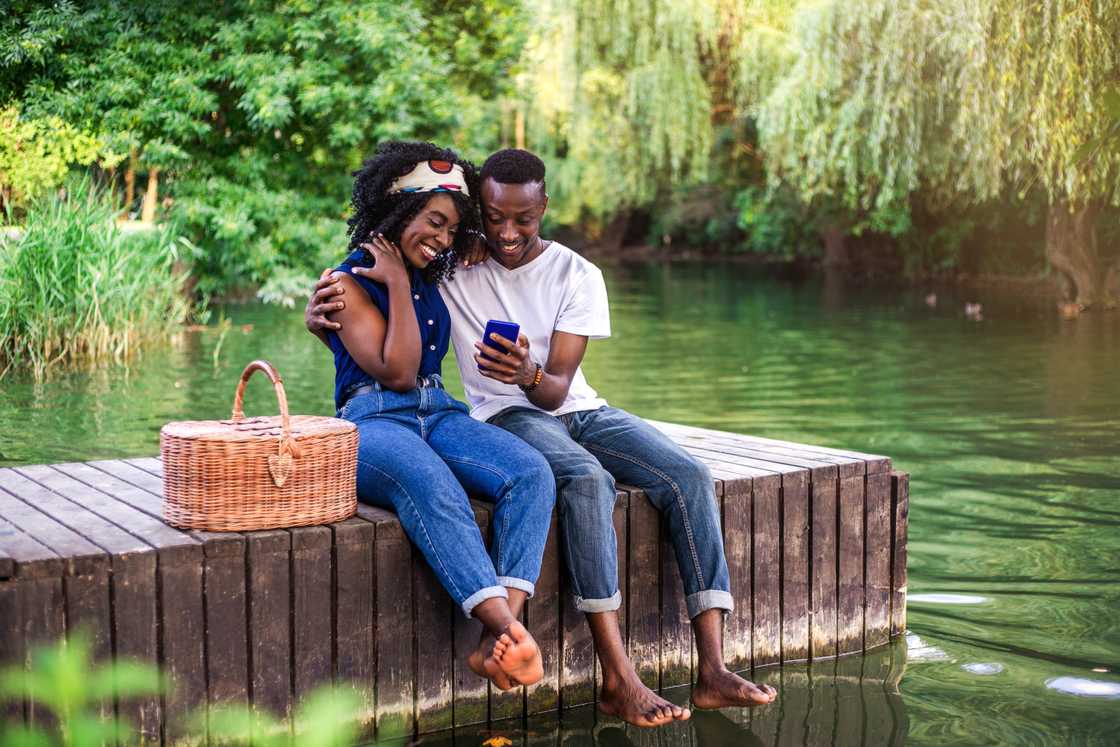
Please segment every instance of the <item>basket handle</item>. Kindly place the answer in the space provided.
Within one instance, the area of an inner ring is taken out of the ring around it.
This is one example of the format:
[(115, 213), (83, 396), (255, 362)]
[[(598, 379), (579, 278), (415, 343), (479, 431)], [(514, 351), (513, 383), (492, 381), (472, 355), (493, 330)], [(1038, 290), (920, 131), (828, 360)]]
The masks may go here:
[(231, 419), (236, 422), (244, 419), (243, 403), (244, 393), (248, 380), (255, 371), (261, 371), (265, 373), (273, 384), (279, 405), (283, 437), (281, 441), (281, 451), (291, 448), (291, 434), (290, 419), (286, 395), (281, 377), (272, 365), (264, 360), (255, 360), (246, 366), (241, 375), (235, 394)]

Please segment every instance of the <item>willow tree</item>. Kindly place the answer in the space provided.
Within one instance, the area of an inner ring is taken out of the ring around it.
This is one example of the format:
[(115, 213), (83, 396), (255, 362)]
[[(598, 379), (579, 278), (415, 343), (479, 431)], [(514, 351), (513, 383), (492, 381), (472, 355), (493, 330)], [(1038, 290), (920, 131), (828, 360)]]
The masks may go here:
[(1084, 147), (1105, 135), (1112, 123), (1102, 104), (1120, 72), (1120, 7), (1111, 2), (1088, 0), (1047, 0), (1029, 5), (1012, 0), (831, 0), (800, 6), (786, 38), (791, 64), (756, 108), (761, 142), (772, 178), (793, 184), (805, 200), (833, 198), (849, 209), (867, 214), (902, 210), (915, 192), (939, 207), (982, 202), (1010, 191), (1020, 195), (1039, 186), (1049, 198), (1046, 244), (1050, 264), (1070, 281), (1072, 295), (1086, 305), (1108, 300), (1116, 269), (1108, 270), (1096, 243), (1097, 217), (1102, 206), (1120, 200), (1120, 153), (1100, 147), (1088, 158)]
[(708, 80), (720, 40), (722, 0), (649, 0), (645, 2), (574, 0), (542, 0), (529, 4), (538, 23), (529, 43), (519, 84), (525, 98), (527, 145), (541, 152), (554, 167), (549, 178), (559, 221), (569, 223), (612, 216), (619, 209), (651, 202), (667, 185), (699, 180), (706, 176), (712, 144), (713, 95)]

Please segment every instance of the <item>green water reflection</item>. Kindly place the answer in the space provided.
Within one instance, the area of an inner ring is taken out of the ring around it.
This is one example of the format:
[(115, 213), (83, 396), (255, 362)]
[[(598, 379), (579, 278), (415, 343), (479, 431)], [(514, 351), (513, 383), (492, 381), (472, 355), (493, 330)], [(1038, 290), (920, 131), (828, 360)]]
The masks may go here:
[[(884, 286), (852, 287), (819, 279), (782, 279), (734, 265), (607, 267), (614, 337), (591, 345), (585, 367), (589, 379), (612, 403), (654, 418), (887, 454), (913, 475), (910, 543), (910, 646), (900, 683), (888, 709), (893, 730), (885, 738), (869, 732), (865, 693), (868, 661), (860, 662), (859, 695), (846, 694), (836, 674), (817, 683), (821, 667), (765, 675), (782, 678), (783, 706), (774, 715), (700, 717), (678, 736), (690, 744), (852, 743), (845, 725), (859, 719), (861, 744), (1114, 744), (1120, 742), (1120, 703), (1106, 688), (1120, 686), (1120, 375), (1120, 314), (1095, 314), (1065, 323), (1047, 306), (983, 296), (985, 321), (968, 321), (960, 311), (965, 298), (942, 292), (936, 309), (924, 305), (925, 291)], [(268, 357), (281, 369), (294, 412), (330, 412), (332, 367), (327, 350), (303, 331), (300, 311), (250, 306), (225, 309), (233, 325), (223, 340), (217, 332), (193, 333), (130, 367), (56, 378), (41, 384), (10, 376), (0, 382), (0, 465), (145, 455), (156, 452), (158, 428), (169, 419), (225, 417), (238, 371), (253, 357)], [(577, 714), (517, 736), (535, 743), (645, 744), (649, 739)], [(247, 411), (268, 413), (275, 408), (270, 388), (258, 380), (249, 387)], [(454, 366), (447, 362), (449, 388), (462, 392)], [(667, 730), (657, 739), (677, 744)], [(465, 733), (457, 743), (478, 744)]]

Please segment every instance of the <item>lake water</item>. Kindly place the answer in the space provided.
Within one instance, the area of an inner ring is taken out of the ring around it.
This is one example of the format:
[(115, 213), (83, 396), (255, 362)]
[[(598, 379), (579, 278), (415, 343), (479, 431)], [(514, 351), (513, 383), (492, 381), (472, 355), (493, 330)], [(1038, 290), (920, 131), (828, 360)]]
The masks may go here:
[[(614, 404), (657, 419), (891, 455), (897, 467), (911, 472), (909, 637), (874, 656), (759, 673), (783, 689), (779, 704), (750, 713), (700, 714), (690, 723), (650, 735), (596, 720), (589, 709), (485, 732), (425, 737), (422, 744), (477, 744), (495, 733), (539, 744), (1080, 744), (1120, 744), (1120, 313), (1088, 314), (1073, 322), (1061, 321), (1049, 306), (986, 295), (978, 299), (942, 292), (935, 308), (925, 304), (925, 291), (889, 285), (852, 287), (821, 278), (779, 279), (764, 270), (729, 264), (607, 266), (614, 337), (591, 344), (584, 368), (591, 383)], [(151, 455), (158, 449), (158, 429), (167, 420), (226, 417), (241, 366), (255, 357), (267, 357), (281, 369), (293, 411), (324, 414), (331, 411), (332, 365), (325, 347), (303, 331), (302, 311), (245, 305), (217, 310), (229, 320), (226, 331), (195, 332), (131, 365), (36, 382), (12, 375), (0, 381), (0, 465)], [(273, 413), (275, 405), (270, 388), (259, 380), (250, 385), (245, 407), (249, 413)], [(982, 322), (966, 319), (961, 306), (976, 299), (984, 303)], [(444, 368), (451, 391), (462, 394), (451, 359)]]

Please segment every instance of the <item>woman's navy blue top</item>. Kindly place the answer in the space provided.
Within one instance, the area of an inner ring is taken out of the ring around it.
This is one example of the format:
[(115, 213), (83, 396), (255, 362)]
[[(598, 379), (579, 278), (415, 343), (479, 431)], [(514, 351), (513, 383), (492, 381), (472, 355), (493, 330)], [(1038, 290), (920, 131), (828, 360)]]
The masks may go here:
[[(436, 284), (425, 281), (421, 271), (415, 268), (408, 268), (413, 304), (418, 322), (422, 347), (418, 376), (427, 376), (441, 373), (441, 362), (449, 347), (450, 315)], [(336, 332), (328, 330), (328, 339), (334, 358), (336, 371), (335, 388), (336, 407), (341, 408), (349, 391), (361, 385), (374, 383), (375, 378), (363, 370), (350, 355)], [(385, 318), (389, 319), (389, 301), (388, 288), (382, 283), (351, 273), (354, 266), (369, 266), (368, 258), (364, 250), (356, 250), (335, 269), (350, 275), (367, 293)]]

